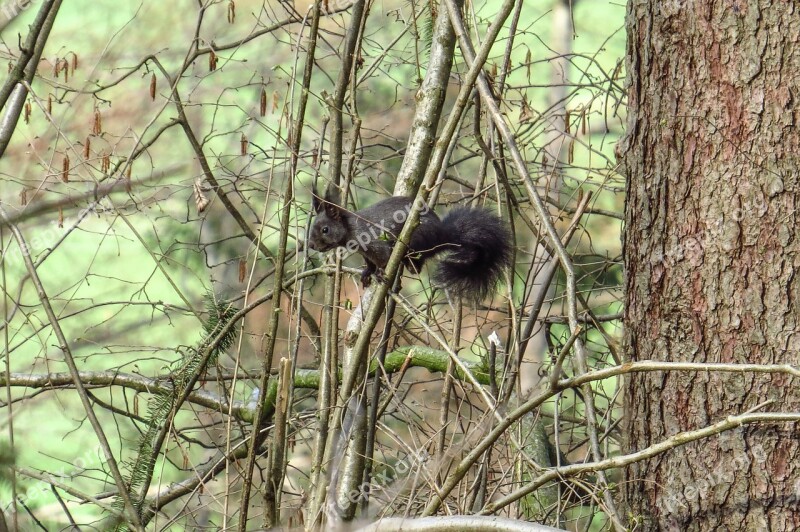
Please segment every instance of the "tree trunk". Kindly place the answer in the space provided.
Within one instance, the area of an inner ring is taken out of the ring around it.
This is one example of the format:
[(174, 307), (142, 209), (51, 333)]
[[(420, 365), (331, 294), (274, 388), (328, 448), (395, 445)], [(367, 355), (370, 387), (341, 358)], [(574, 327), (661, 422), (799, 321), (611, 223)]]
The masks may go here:
[[(626, 351), (630, 360), (800, 364), (798, 322), (800, 250), (798, 207), (800, 132), (797, 128), (800, 87), (800, 14), (793, 1), (763, 0), (629, 1), (627, 24), (630, 116), (626, 141), (621, 145), (629, 182), (624, 243), (626, 274)], [(639, 521), (639, 530), (758, 530), (787, 531), (800, 529), (800, 441), (797, 424), (751, 426), (679, 448), (627, 469), (624, 490), (631, 518)], [(771, 401), (762, 411), (800, 412), (798, 381), (781, 375), (664, 372), (631, 376), (626, 392), (627, 452), (642, 449), (678, 432), (698, 428)]]

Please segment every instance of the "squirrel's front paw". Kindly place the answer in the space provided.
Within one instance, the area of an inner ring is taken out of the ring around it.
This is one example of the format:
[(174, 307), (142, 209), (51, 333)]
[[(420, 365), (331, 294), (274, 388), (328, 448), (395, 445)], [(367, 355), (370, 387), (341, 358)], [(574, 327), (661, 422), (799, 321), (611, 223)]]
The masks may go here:
[(361, 283), (364, 288), (365, 288), (369, 287), (372, 281), (371, 276), (373, 272), (368, 270), (369, 269), (363, 269), (361, 275)]
[(387, 282), (382, 268), (380, 268), (368, 260), (365, 268), (362, 269), (361, 274), (361, 282), (363, 287), (366, 288), (370, 286), (372, 282), (371, 276), (374, 274), (375, 278), (381, 283)]
[(361, 274), (361, 282), (363, 287), (365, 288), (369, 287), (372, 283), (372, 275), (374, 274), (375, 279), (380, 283), (386, 283), (386, 278), (382, 270), (364, 269)]

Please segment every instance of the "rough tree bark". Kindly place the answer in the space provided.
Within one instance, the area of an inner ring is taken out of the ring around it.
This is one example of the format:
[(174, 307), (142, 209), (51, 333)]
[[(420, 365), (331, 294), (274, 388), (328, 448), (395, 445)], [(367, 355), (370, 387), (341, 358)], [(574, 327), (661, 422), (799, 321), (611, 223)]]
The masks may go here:
[[(800, 92), (800, 14), (793, 1), (629, 0), (627, 24), (630, 117), (626, 142), (621, 144), (629, 183), (624, 241), (626, 270), (626, 348), (629, 359), (707, 362), (800, 363), (798, 323), (800, 248), (798, 155), (800, 151), (800, 132), (797, 128)], [(797, 424), (751, 427), (677, 449), (628, 469), (624, 489), (631, 518), (640, 521), (638, 530), (760, 530), (787, 531), (800, 529), (800, 441)], [(762, 411), (800, 411), (799, 383), (784, 376), (654, 373), (631, 377), (626, 394), (628, 451), (641, 449), (679, 431), (700, 427), (771, 401)]]

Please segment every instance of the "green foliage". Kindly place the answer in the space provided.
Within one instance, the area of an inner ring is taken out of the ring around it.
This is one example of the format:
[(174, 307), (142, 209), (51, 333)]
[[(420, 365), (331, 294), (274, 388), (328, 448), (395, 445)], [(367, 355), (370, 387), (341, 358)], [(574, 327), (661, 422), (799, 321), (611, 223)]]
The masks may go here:
[(9, 445), (4, 442), (0, 442), (0, 482), (11, 482), (11, 468), (15, 462), (14, 456)]
[(435, 24), (435, 20), (428, 5), (426, 4), (418, 20), (419, 36), (420, 51), (425, 64), (430, 57), (430, 52), (432, 47)]

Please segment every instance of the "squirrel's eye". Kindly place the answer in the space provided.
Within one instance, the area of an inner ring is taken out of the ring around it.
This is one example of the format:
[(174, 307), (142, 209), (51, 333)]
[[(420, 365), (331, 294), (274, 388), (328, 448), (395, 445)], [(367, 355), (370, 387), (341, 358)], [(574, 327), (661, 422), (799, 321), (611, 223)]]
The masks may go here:
[(322, 234), (327, 234), (329, 231), (329, 227), (326, 226), (322, 228)]

